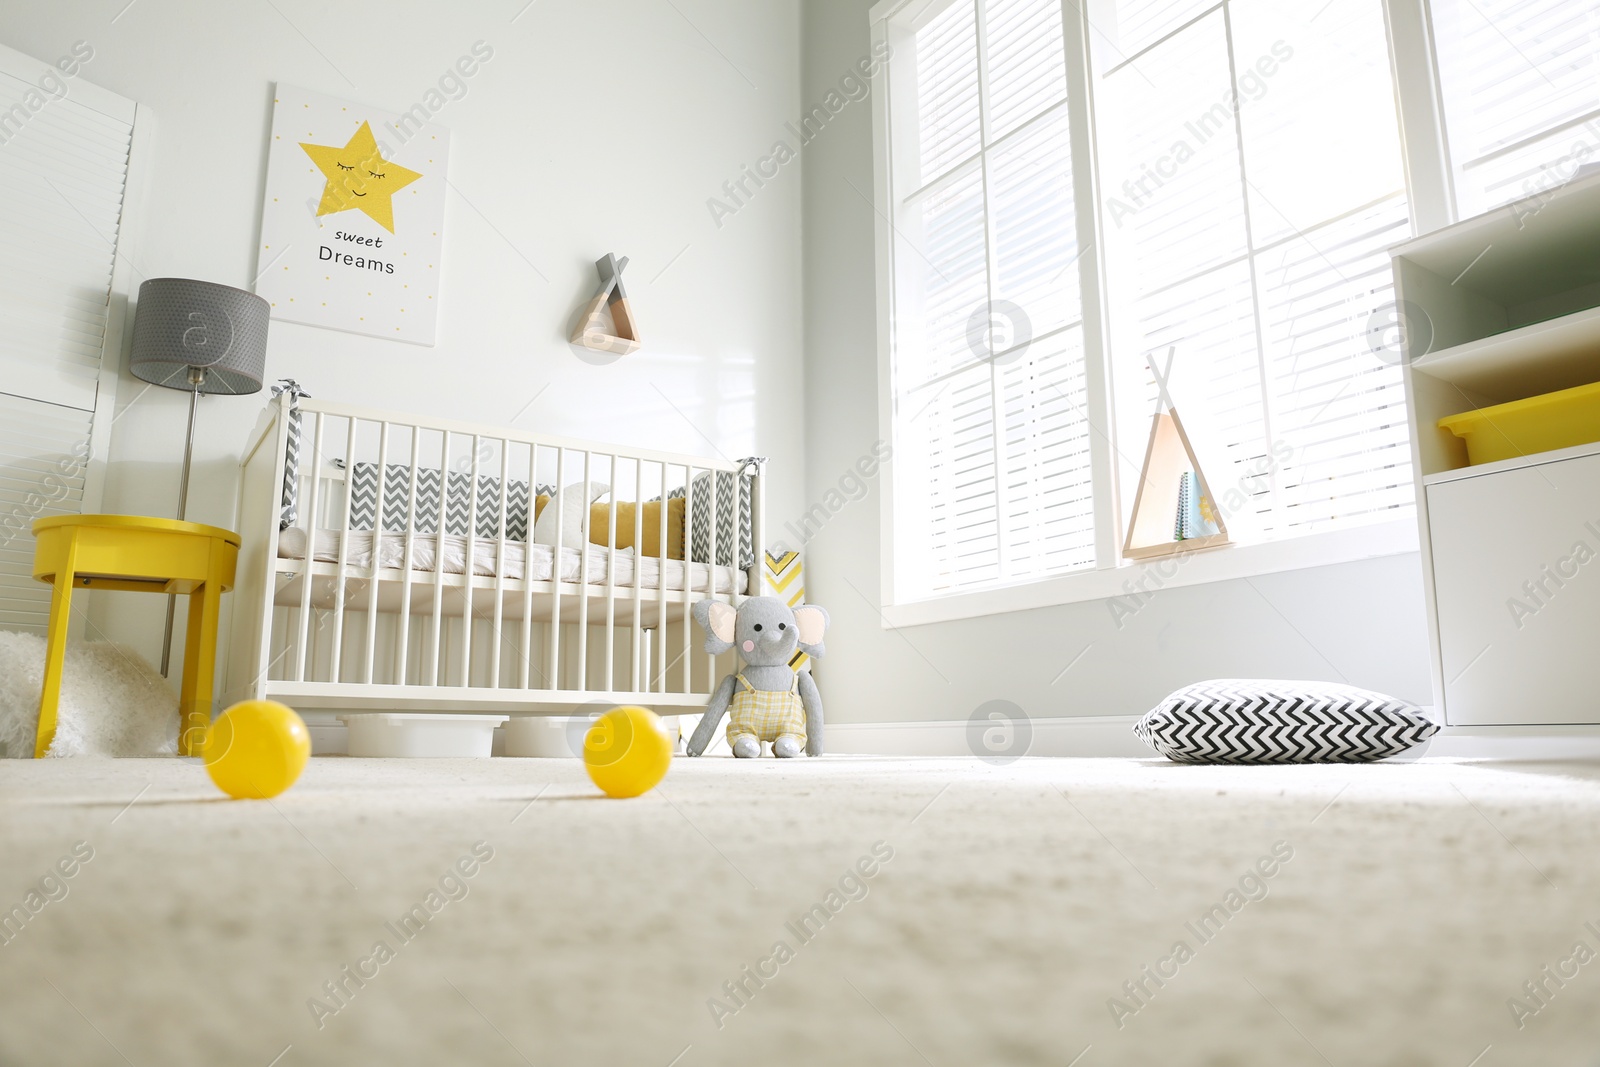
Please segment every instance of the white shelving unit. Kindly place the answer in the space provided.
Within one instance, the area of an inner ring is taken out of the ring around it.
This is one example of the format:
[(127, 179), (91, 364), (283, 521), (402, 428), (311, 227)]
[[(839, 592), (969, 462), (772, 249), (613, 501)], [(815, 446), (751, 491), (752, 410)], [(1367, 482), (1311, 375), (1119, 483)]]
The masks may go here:
[(1469, 467), (1464, 442), (1436, 425), (1441, 417), (1600, 380), (1600, 176), (1594, 174), (1534, 200), (1512, 204), (1391, 249), (1405, 332), (1404, 370), (1412, 435), (1422, 559), (1432, 649), (1435, 702), (1450, 726), (1512, 726), (1600, 723), (1600, 442)]

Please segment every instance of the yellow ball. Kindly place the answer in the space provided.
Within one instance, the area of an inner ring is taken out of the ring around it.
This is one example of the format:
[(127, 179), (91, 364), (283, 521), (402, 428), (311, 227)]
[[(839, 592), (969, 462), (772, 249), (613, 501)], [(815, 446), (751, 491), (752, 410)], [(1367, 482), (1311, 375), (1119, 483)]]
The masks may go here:
[(652, 711), (635, 705), (614, 708), (598, 718), (585, 736), (583, 750), (584, 763), (589, 776), (603, 792), (613, 797), (635, 797), (649, 791), (665, 777), (671, 761), (674, 745), (661, 719)]
[(234, 798), (269, 798), (279, 795), (293, 785), (305, 767), (311, 751), (310, 738), (304, 722), (296, 712), (281, 703), (268, 700), (249, 700), (232, 705), (208, 728), (202, 748), (202, 756), (211, 779), (225, 793)]

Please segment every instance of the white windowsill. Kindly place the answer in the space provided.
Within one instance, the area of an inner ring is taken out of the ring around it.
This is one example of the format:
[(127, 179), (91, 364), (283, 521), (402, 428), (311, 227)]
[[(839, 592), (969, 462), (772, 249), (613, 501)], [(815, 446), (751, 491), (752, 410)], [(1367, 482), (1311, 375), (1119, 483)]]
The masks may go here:
[(1382, 523), (1274, 541), (1197, 550), (1191, 555), (1139, 561), (1119, 561), (1120, 565), (1062, 575), (1023, 584), (951, 594), (926, 600), (885, 605), (881, 616), (886, 630), (1122, 596), (1160, 590), (1407, 553), (1418, 550), (1418, 529), (1414, 516)]

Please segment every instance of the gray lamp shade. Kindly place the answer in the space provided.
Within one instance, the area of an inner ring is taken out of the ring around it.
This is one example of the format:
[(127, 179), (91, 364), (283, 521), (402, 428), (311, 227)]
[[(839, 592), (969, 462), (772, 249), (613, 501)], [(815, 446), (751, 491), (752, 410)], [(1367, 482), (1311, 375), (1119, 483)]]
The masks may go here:
[(157, 385), (187, 391), (191, 389), (190, 368), (205, 368), (197, 390), (205, 393), (241, 395), (256, 392), (262, 388), (270, 306), (264, 298), (229, 286), (189, 279), (161, 278), (146, 280), (140, 287), (136, 310), (129, 369), (137, 378)]

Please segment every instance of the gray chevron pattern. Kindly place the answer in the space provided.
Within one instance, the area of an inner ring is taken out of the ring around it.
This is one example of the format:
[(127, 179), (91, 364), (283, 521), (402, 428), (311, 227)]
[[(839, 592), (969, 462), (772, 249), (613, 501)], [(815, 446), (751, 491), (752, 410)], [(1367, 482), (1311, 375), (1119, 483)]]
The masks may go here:
[(1235, 679), (1217, 679), (1194, 684), (1175, 691), (1134, 725), (1135, 735), (1171, 760), (1188, 763), (1252, 763), (1371, 762), (1402, 753), (1432, 737), (1440, 728), (1407, 702), (1359, 688), (1326, 683)]
[[(386, 464), (383, 477), (383, 532), (406, 533), (410, 522), (410, 465)], [(350, 523), (351, 530), (373, 530), (378, 503), (378, 476), (376, 463), (358, 462), (352, 468)], [(430, 468), (418, 468), (416, 493), (417, 515), (414, 533), (437, 533), (439, 523), (440, 493), (440, 470)], [(527, 541), (531, 520), (532, 499), (528, 482), (508, 479), (505, 501), (507, 540)], [(471, 474), (450, 473), (445, 503), (445, 527), (448, 534), (465, 535), (469, 526)], [(481, 475), (477, 481), (476, 537), (495, 538), (499, 537), (500, 479)], [(554, 487), (540, 484), (534, 487), (536, 495), (554, 495)]]
[(295, 523), (298, 515), (297, 499), (299, 465), (302, 433), (301, 428), (302, 416), (297, 402), (301, 396), (309, 396), (298, 383), (291, 379), (282, 379), (271, 387), (273, 397), (285, 392), (290, 393), (290, 405), (287, 421), (287, 433), (285, 473), (281, 497), (280, 529), (286, 529)]
[[(765, 462), (764, 457), (749, 457), (739, 461), (741, 469), (737, 474), (729, 471), (703, 472), (692, 479), (693, 495), (689, 525), (690, 560), (708, 563), (711, 555), (711, 474), (716, 473), (716, 562), (721, 565), (734, 565), (735, 525), (737, 519), (738, 568), (745, 569), (753, 566), (755, 558), (753, 534), (752, 501), (753, 476), (759, 465)], [(686, 492), (680, 488), (667, 493), (669, 498), (683, 497)]]

